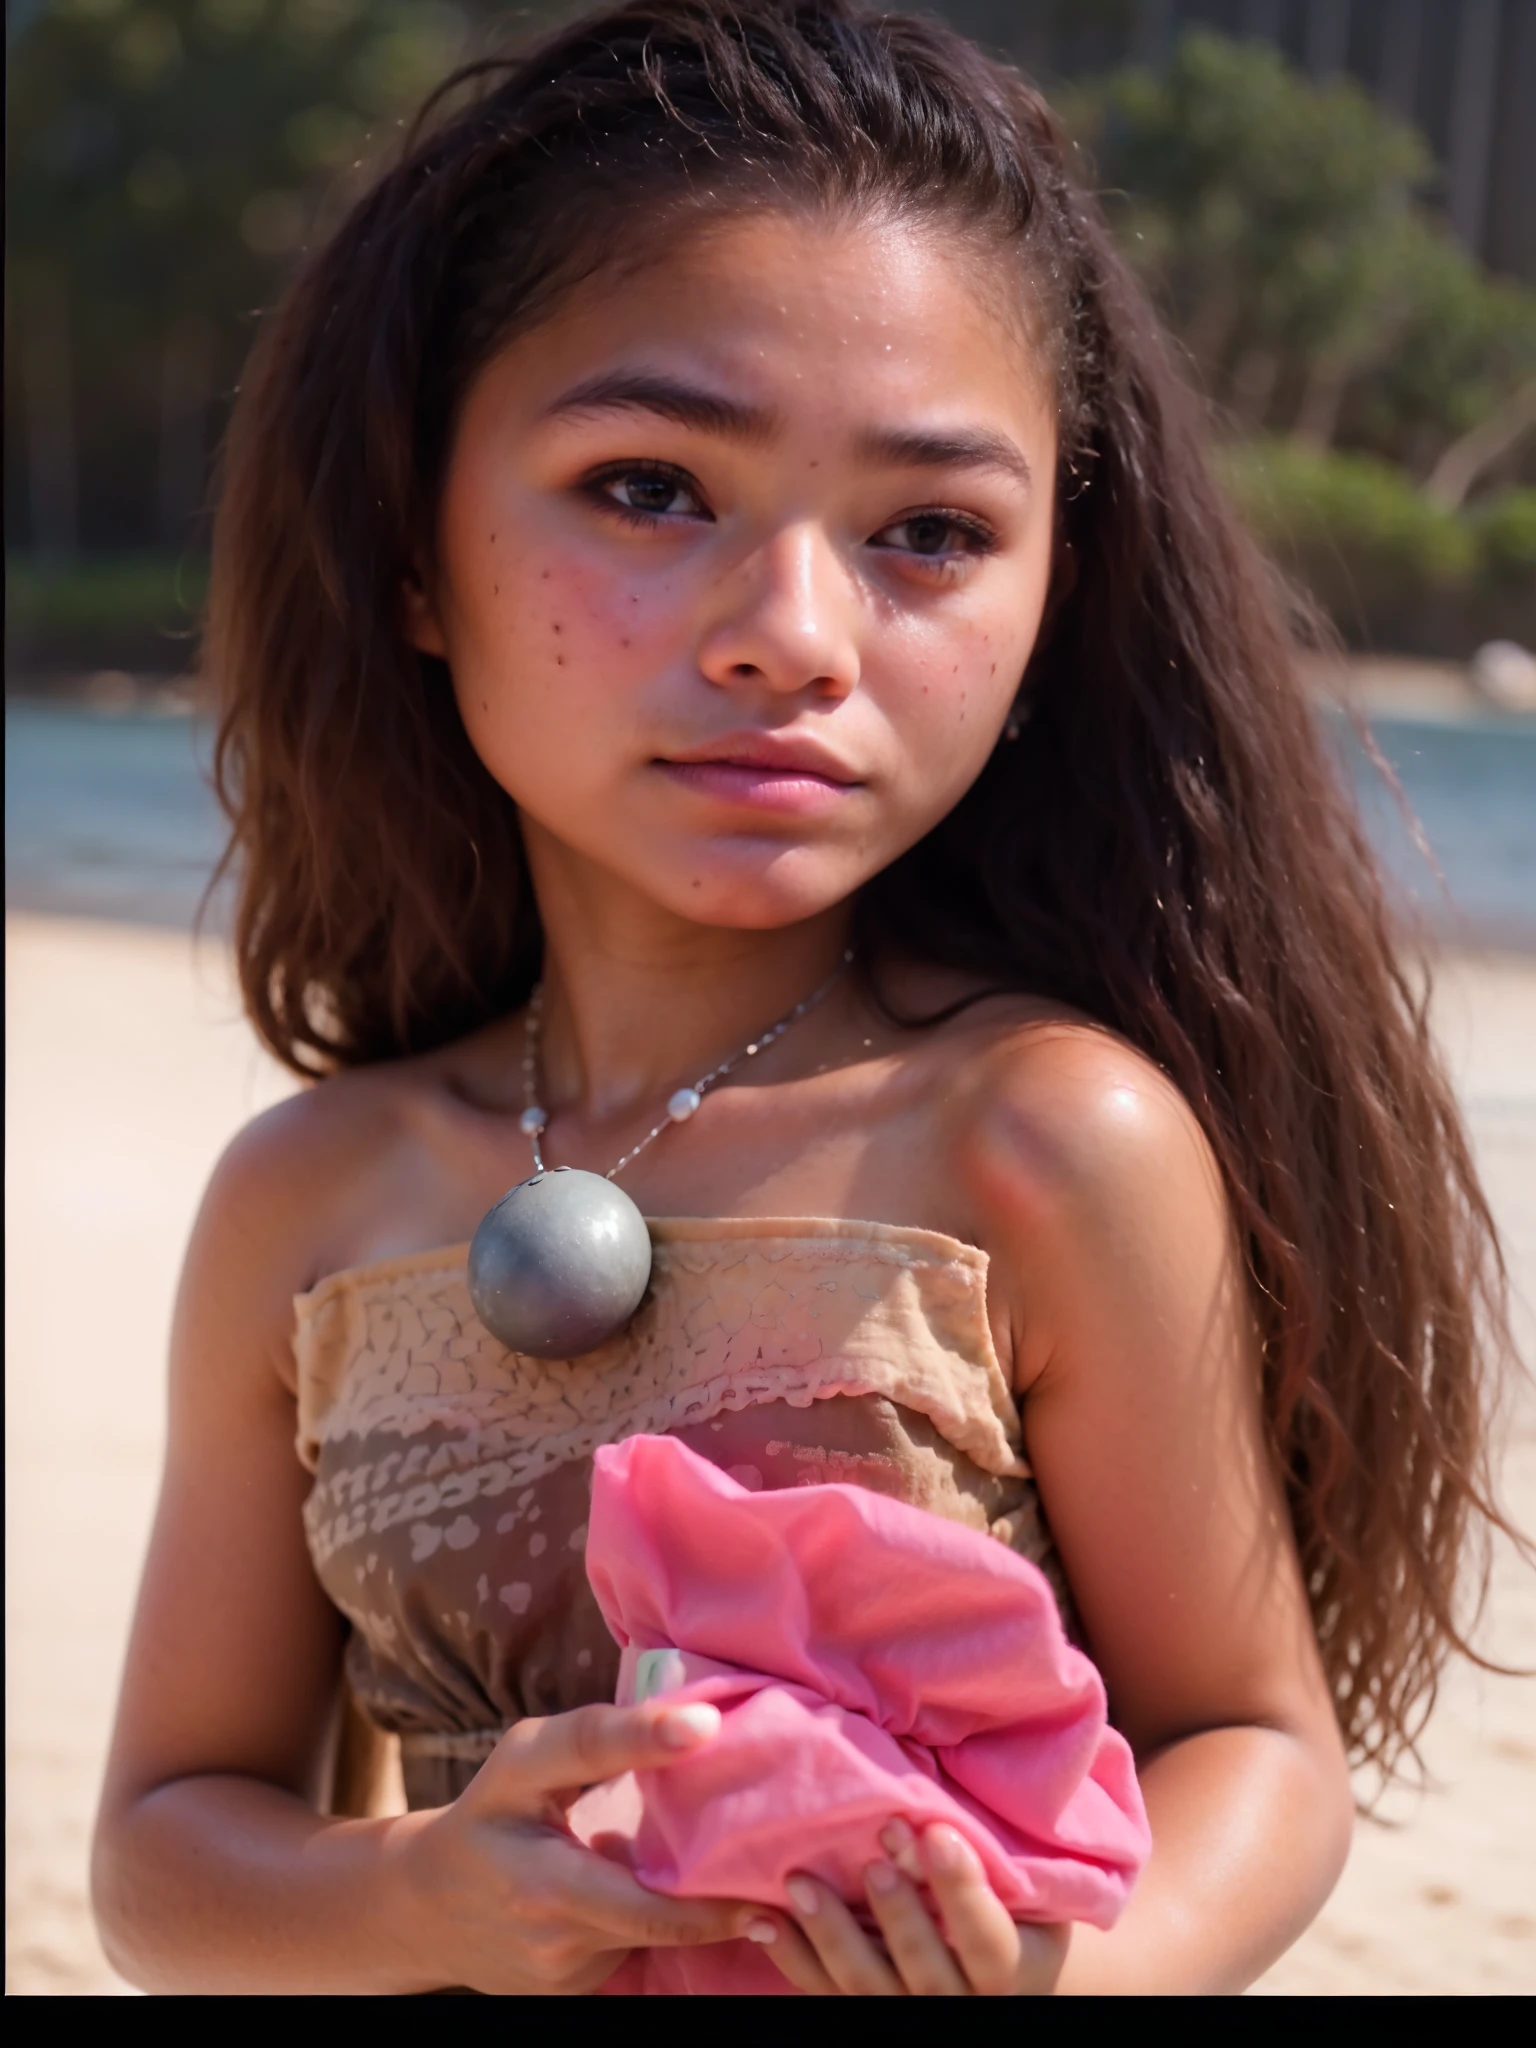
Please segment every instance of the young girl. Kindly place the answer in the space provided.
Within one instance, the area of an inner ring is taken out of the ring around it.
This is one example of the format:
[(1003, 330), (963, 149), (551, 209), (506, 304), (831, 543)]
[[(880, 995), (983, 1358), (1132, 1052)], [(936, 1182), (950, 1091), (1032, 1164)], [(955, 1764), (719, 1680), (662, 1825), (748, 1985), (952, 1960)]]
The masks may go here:
[[(1236, 1990), (1264, 1970), (1321, 1907), (1351, 1838), (1350, 1757), (1392, 1768), (1410, 1746), (1452, 1645), (1464, 1550), (1488, 1516), (1479, 1348), (1502, 1329), (1489, 1218), (1366, 852), (1297, 684), (1281, 604), (1207, 474), (1194, 408), (1039, 96), (944, 28), (831, 0), (640, 0), (461, 78), (268, 322), (236, 411), (218, 529), (208, 663), (224, 704), (219, 762), (243, 884), (236, 940), (249, 1012), (268, 1046), (318, 1085), (250, 1126), (218, 1168), (193, 1238), (175, 1327), (168, 1460), (98, 1832), (95, 1897), (108, 1953), (134, 1982), (164, 1990), (593, 1991), (633, 1949), (751, 1937), (807, 1992)], [(1113, 1932), (1014, 1925), (954, 1831), (938, 1827), (869, 1868), (867, 1915), (803, 1877), (783, 1910), (654, 1896), (563, 1828), (577, 1789), (708, 1743), (710, 1711), (612, 1704), (617, 1660), (581, 1568), (592, 1452), (637, 1431), (669, 1432), (756, 1487), (850, 1478), (997, 1535), (1048, 1568), (1138, 1760), (1155, 1852)], [(652, 1221), (656, 1260), (646, 1305), (589, 1357), (553, 1364), (499, 1344), (470, 1305), (465, 1245), (540, 1146), (546, 1164), (610, 1173)], [(331, 1781), (342, 1674), (369, 1724), (400, 1735), (410, 1812), (374, 1813)]]

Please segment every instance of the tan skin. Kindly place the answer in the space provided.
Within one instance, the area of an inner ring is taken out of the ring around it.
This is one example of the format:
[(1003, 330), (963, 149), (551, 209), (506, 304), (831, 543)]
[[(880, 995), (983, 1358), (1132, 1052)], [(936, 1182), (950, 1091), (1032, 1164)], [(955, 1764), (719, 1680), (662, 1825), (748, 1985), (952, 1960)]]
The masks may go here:
[[(709, 1715), (596, 1707), (514, 1727), (463, 1797), (446, 1809), (381, 1820), (331, 1820), (312, 1807), (344, 1634), (304, 1552), (290, 1338), (292, 1296), (340, 1267), (468, 1238), (484, 1209), (530, 1166), (519, 1130), (521, 1019), (510, 1017), (435, 1055), (332, 1080), (252, 1124), (215, 1174), (190, 1249), (174, 1333), (167, 1471), (130, 1654), (95, 1852), (97, 1913), (116, 1964), (147, 1988), (197, 1990), (593, 1990), (631, 1947), (751, 1936), (808, 1992), (1231, 1991), (1250, 1981), (1314, 1916), (1341, 1868), (1351, 1830), (1349, 1789), (1281, 1498), (1265, 1455), (1254, 1335), (1221, 1182), (1192, 1113), (1157, 1070), (1106, 1032), (1035, 1001), (994, 999), (928, 1031), (895, 1030), (846, 978), (816, 1012), (626, 1172), (627, 1187), (648, 1214), (836, 1215), (944, 1230), (989, 1252), (992, 1332), (1020, 1397), (1029, 1455), (1116, 1719), (1136, 1750), (1156, 1849), (1115, 1931), (1015, 1927), (952, 1830), (893, 1831), (867, 1885), (880, 1943), (822, 1886), (796, 1881), (792, 1912), (655, 1897), (562, 1833), (560, 1809), (581, 1785), (711, 1739)], [(952, 807), (998, 742), (1040, 624), (1052, 575), (1054, 416), (1035, 347), (991, 296), (998, 263), (917, 227), (759, 215), (696, 234), (639, 275), (594, 279), (491, 363), (468, 394), (444, 490), (437, 569), (406, 597), (411, 636), (447, 657), (472, 743), (521, 808), (547, 943), (547, 1152), (601, 1171), (654, 1122), (660, 1102), (814, 987), (841, 955), (851, 894)], [(763, 733), (816, 745), (823, 778), (769, 773), (738, 758)], [(903, 999), (936, 1003), (964, 990), (952, 976), (895, 969)]]

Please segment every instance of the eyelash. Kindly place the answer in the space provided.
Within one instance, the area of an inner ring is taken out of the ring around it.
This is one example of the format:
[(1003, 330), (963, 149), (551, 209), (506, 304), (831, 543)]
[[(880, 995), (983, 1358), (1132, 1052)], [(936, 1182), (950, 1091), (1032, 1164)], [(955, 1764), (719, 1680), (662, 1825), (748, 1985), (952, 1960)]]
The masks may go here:
[(931, 506), (907, 511), (878, 531), (884, 532), (922, 522), (938, 521), (964, 535), (969, 545), (963, 549), (953, 549), (932, 555), (906, 550), (912, 559), (935, 566), (951, 565), (957, 558), (973, 558), (993, 553), (997, 543), (997, 534), (988, 524), (972, 515), (945, 507)]
[[(582, 480), (581, 490), (607, 512), (635, 529), (652, 530), (677, 514), (651, 512), (624, 504), (611, 495), (606, 487), (626, 479), (644, 477), (670, 482), (703, 505), (703, 498), (694, 479), (682, 468), (659, 462), (634, 460), (605, 466)], [(877, 534), (925, 520), (940, 520), (966, 537), (969, 547), (928, 555), (912, 550), (889, 550), (906, 555), (908, 560), (939, 571), (953, 570), (958, 561), (990, 554), (996, 549), (997, 535), (985, 521), (951, 508), (934, 506), (910, 509), (877, 530)]]
[(632, 461), (608, 465), (583, 479), (580, 489), (605, 511), (615, 515), (627, 525), (651, 531), (677, 514), (647, 512), (640, 508), (623, 504), (609, 493), (606, 487), (627, 479), (643, 477), (671, 483), (703, 505), (703, 498), (694, 479), (680, 467), (658, 462)]

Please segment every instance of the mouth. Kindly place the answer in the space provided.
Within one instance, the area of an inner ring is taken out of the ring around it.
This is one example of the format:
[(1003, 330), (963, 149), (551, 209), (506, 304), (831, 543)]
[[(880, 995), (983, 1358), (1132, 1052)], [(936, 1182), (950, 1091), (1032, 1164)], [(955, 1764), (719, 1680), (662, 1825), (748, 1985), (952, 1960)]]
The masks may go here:
[(814, 741), (765, 733), (731, 735), (698, 749), (656, 759), (653, 765), (682, 786), (710, 800), (744, 809), (806, 815), (832, 810), (862, 785), (859, 777), (826, 748)]

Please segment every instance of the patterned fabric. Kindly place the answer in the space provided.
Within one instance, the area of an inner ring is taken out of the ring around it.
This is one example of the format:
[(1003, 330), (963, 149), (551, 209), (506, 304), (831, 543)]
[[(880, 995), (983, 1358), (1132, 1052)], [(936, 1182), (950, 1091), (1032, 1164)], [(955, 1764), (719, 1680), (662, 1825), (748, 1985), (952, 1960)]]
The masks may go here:
[(753, 1490), (836, 1480), (855, 1482), (993, 1534), (1047, 1569), (1067, 1606), (1020, 1447), (1020, 1425), (986, 1322), (986, 1255), (940, 1234), (862, 1223), (746, 1220), (652, 1222), (656, 1261), (649, 1295), (629, 1328), (583, 1359), (550, 1363), (507, 1351), (477, 1321), (467, 1296), (465, 1246), (378, 1262), (332, 1276), (297, 1301), (298, 1454), (316, 1478), (305, 1508), (306, 1533), (320, 1581), (352, 1626), (347, 1675), (363, 1711), (377, 1727), (401, 1734), (408, 1796), (414, 1806), (453, 1797), (512, 1721), (614, 1697), (618, 1656), (586, 1581), (583, 1558), (594, 1449), (637, 1433), (671, 1433)]

